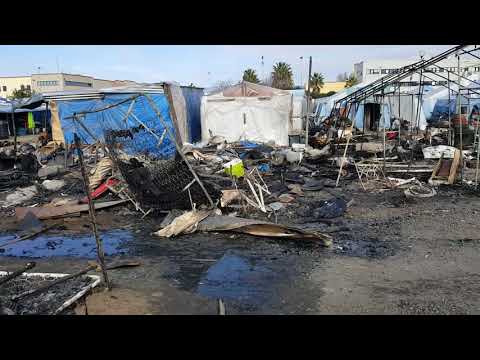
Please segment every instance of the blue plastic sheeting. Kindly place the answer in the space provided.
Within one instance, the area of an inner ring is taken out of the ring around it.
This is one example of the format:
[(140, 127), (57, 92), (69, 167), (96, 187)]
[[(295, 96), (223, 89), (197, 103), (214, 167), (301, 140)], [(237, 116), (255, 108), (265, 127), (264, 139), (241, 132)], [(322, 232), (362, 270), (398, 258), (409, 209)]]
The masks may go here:
[[(381, 109), (381, 116), (379, 120), (379, 128), (383, 128), (385, 123), (387, 127), (391, 127), (391, 113), (390, 106), (387, 104), (383, 104), (383, 113)], [(356, 111), (354, 118), (354, 126), (359, 129), (363, 129), (364, 115), (364, 104), (359, 104), (358, 108)]]
[[(458, 111), (457, 106), (458, 106), (456, 97), (452, 97), (449, 103), (449, 99), (438, 99), (436, 102), (431, 115), (429, 121), (433, 123), (437, 122), (441, 117), (448, 118), (449, 112), (450, 107), (450, 115), (453, 117)], [(466, 107), (470, 102), (470, 110), (472, 111), (476, 108), (480, 108), (480, 98), (471, 98), (469, 103), (467, 99), (462, 98), (461, 105), (462, 107)]]
[(354, 122), (354, 126), (359, 129), (363, 129), (364, 115), (364, 105), (362, 104), (360, 104), (355, 114)]
[[(92, 143), (96, 141), (87, 133), (90, 132), (97, 140), (105, 141), (105, 130), (123, 130), (136, 128), (140, 125), (131, 114), (125, 122), (125, 118), (132, 101), (127, 101), (117, 106), (101, 111), (87, 114), (79, 119), (86, 128), (88, 132), (82, 128), (75, 119), (66, 119), (74, 114), (102, 109), (110, 105), (114, 105), (132, 97), (132, 94), (108, 94), (102, 99), (95, 99), (61, 100), (57, 101), (58, 112), (64, 136), (66, 142), (71, 144), (74, 140), (74, 133), (77, 133), (84, 143)], [(159, 146), (157, 138), (144, 129), (133, 133), (133, 139), (116, 138), (123, 146), (122, 150), (130, 155), (143, 154), (159, 158), (168, 158), (175, 154), (175, 145), (166, 134), (162, 143)], [(138, 96), (131, 112), (160, 138), (163, 134), (164, 128), (145, 96)], [(170, 114), (169, 104), (165, 94), (149, 94), (173, 135), (175, 131)]]
[(382, 117), (381, 115), (379, 127), (381, 128), (385, 127), (389, 128), (391, 125), (391, 115), (390, 106), (387, 104), (383, 104), (383, 108)]
[[(34, 121), (36, 125), (36, 127), (43, 128), (45, 123), (45, 111), (34, 111), (33, 114)], [(47, 117), (46, 121), (48, 125), (49, 124), (50, 124), (51, 113), (49, 110), (46, 115)]]
[(187, 122), (189, 130), (190, 137), (189, 142), (193, 143), (201, 141), (201, 99), (204, 94), (202, 89), (190, 87), (181, 87), (182, 93), (185, 99), (186, 104), (187, 116)]
[(251, 149), (258, 147), (259, 145), (258, 143), (247, 141), (240, 141), (240, 145), (243, 147)]
[(440, 117), (444, 116), (448, 116), (449, 112), (449, 107), (450, 109), (450, 114), (452, 115), (456, 113), (456, 98), (451, 98), (449, 103), (449, 99), (438, 99), (435, 104), (430, 120), (435, 121), (439, 120)]

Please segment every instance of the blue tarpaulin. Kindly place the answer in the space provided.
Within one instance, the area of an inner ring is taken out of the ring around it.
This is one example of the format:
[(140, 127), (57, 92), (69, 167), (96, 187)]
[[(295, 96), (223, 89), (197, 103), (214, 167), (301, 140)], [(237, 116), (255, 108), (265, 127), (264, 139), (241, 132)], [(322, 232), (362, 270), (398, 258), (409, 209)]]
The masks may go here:
[[(159, 145), (157, 138), (145, 129), (137, 129), (141, 124), (131, 115), (125, 118), (131, 104), (130, 98), (135, 97), (135, 94), (125, 94), (113, 93), (104, 95), (103, 99), (89, 99), (57, 100), (58, 113), (65, 140), (70, 145), (74, 140), (74, 133), (77, 133), (84, 143), (91, 143), (95, 142), (92, 135), (99, 141), (105, 142), (105, 130), (130, 130), (133, 138), (117, 139), (123, 146), (122, 150), (130, 155), (145, 154), (159, 158), (168, 158), (175, 154), (175, 145), (167, 135), (163, 137), (163, 142)], [(165, 129), (145, 96), (141, 95), (136, 98), (132, 111), (134, 115), (159, 137), (161, 137)], [(176, 134), (170, 114), (169, 103), (164, 93), (151, 93), (150, 96), (173, 134)], [(74, 119), (66, 119), (76, 114), (88, 111), (100, 110), (112, 105), (118, 105), (102, 111), (81, 115), (80, 120), (87, 131)]]
[(433, 109), (432, 114), (430, 119), (434, 122), (440, 119), (440, 117), (445, 116), (449, 117), (448, 116), (449, 112), (449, 107), (450, 109), (450, 113), (452, 117), (457, 111), (456, 109), (457, 103), (456, 105), (457, 102), (455, 98), (451, 98), (449, 102), (449, 99), (439, 99), (437, 100)]
[(187, 116), (187, 125), (188, 123), (190, 137), (189, 142), (193, 143), (197, 142), (201, 140), (201, 115), (200, 111), (201, 105), (201, 99), (203, 95), (203, 89), (199, 88), (189, 87), (181, 87), (182, 93), (185, 99), (186, 104)]
[[(449, 112), (450, 107), (450, 116), (455, 116), (458, 112), (457, 108), (458, 104), (456, 97), (452, 97), (450, 100), (446, 99), (438, 99), (435, 104), (430, 120), (432, 122), (438, 121), (441, 117), (448, 118)], [(478, 111), (478, 108), (480, 108), (480, 98), (471, 98), (469, 102), (467, 99), (462, 98), (461, 105), (462, 107), (466, 107), (470, 106), (470, 112)]]

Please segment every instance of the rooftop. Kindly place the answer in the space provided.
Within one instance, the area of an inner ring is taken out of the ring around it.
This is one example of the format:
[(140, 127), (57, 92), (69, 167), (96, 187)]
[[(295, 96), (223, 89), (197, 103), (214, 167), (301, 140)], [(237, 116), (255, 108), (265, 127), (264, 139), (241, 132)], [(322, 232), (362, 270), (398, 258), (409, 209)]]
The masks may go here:
[(31, 77), (31, 75), (21, 75), (17, 76), (0, 76), (0, 78), (24, 78)]

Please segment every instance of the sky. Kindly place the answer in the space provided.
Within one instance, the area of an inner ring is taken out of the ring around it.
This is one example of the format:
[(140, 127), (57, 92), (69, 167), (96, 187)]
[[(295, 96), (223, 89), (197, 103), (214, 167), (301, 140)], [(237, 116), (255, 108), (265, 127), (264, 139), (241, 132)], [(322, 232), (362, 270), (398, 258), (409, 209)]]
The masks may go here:
[[(61, 72), (87, 75), (110, 80), (131, 80), (141, 82), (175, 81), (183, 85), (193, 84), (202, 87), (209, 87), (220, 81), (239, 81), (245, 69), (252, 68), (256, 70), (260, 78), (264, 78), (271, 72), (273, 64), (280, 61), (288, 62), (293, 70), (295, 84), (304, 84), (308, 75), (308, 57), (312, 55), (312, 72), (321, 72), (327, 81), (334, 81), (339, 73), (352, 73), (354, 63), (370, 59), (388, 59), (403, 58), (418, 60), (421, 51), (428, 55), (438, 53), (452, 46), (430, 45), (377, 45), (343, 45), (339, 46), (329, 45), (209, 45), (141, 45), (94, 45), (82, 45), (48, 46), (44, 45), (22, 46), (0, 46), (0, 76), (12, 76), (29, 75), (34, 73)], [(261, 60), (262, 55), (264, 59), (262, 67)]]

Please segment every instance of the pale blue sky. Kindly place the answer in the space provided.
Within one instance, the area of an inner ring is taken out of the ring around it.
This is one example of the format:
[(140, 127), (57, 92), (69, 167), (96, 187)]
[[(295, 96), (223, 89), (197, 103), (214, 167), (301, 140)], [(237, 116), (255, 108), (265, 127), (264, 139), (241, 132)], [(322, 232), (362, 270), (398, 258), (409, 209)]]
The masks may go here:
[[(391, 45), (365, 46), (359, 45), (347, 46), (289, 45), (285, 46), (275, 45), (264, 46), (250, 45), (241, 46), (215, 45), (168, 46), (164, 45), (139, 46), (135, 45), (115, 46), (82, 46), (78, 45), (52, 46), (34, 45), (36, 46), (0, 46), (0, 76), (9, 76), (26, 75), (39, 72), (57, 72), (57, 59), (59, 70), (63, 72), (89, 75), (100, 78), (111, 79), (125, 79), (143, 82), (176, 81), (183, 84), (193, 83), (198, 86), (208, 87), (221, 80), (240, 81), (244, 69), (251, 67), (257, 70), (260, 77), (269, 73), (274, 62), (285, 61), (291, 64), (297, 85), (305, 80), (308, 69), (308, 55), (313, 57), (313, 72), (322, 72), (327, 80), (335, 80), (337, 73), (352, 72), (354, 63), (367, 59), (411, 58), (417, 59), (421, 50), (429, 54), (434, 54), (450, 47), (437, 45), (407, 46)], [(264, 65), (262, 70), (261, 61), (262, 54), (264, 58)], [(302, 55), (305, 60), (299, 60)]]

